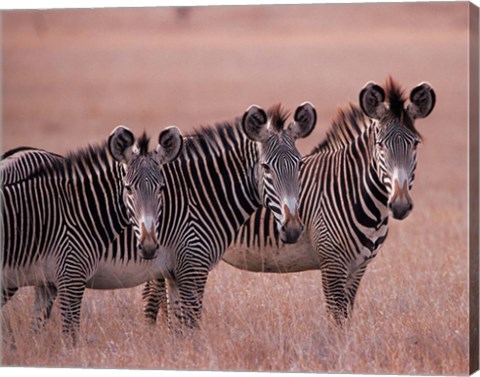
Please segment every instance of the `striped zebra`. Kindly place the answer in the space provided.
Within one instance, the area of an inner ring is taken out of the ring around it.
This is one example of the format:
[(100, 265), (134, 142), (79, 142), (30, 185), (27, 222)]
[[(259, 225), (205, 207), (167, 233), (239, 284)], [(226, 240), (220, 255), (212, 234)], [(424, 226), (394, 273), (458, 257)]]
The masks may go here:
[[(296, 245), (288, 245), (282, 242), (269, 210), (264, 208), (258, 209), (238, 232), (232, 244), (223, 256), (224, 261), (240, 269), (259, 272), (285, 273), (320, 269), (322, 273), (322, 284), (328, 310), (339, 325), (350, 315), (360, 282), (368, 264), (376, 255), (387, 237), (389, 216), (400, 220), (406, 218), (414, 206), (410, 194), (415, 175), (417, 146), (423, 140), (414, 126), (415, 120), (429, 115), (435, 104), (435, 94), (431, 86), (423, 82), (411, 91), (408, 104), (401, 88), (392, 78), (387, 78), (385, 89), (374, 83), (368, 83), (360, 93), (360, 108), (354, 105), (339, 111), (325, 139), (308, 156), (304, 157), (300, 172), (301, 190), (299, 201), (300, 216), (305, 225), (305, 230)], [(151, 285), (144, 293), (146, 316), (150, 321), (155, 319), (160, 306), (164, 309), (165, 296), (161, 294), (164, 287)]]
[[(166, 189), (165, 194), (165, 209), (161, 216), (161, 250), (157, 258), (162, 266), (158, 279), (147, 283), (143, 295), (149, 295), (151, 287), (162, 286), (161, 290), (153, 290), (151, 298), (154, 302), (160, 297), (174, 315), (167, 315), (167, 322), (171, 328), (174, 320), (177, 330), (196, 327), (201, 316), (205, 286), (209, 272), (221, 259), (228, 245), (232, 242), (237, 231), (256, 209), (262, 205), (268, 208), (280, 238), (287, 243), (295, 242), (303, 230), (298, 211), (299, 177), (301, 157), (295, 146), (295, 140), (310, 135), (316, 123), (316, 111), (310, 103), (304, 103), (296, 109), (291, 123), (286, 127), (287, 114), (277, 105), (266, 111), (255, 106), (250, 107), (241, 119), (237, 119), (234, 124), (226, 123), (202, 129), (186, 138), (185, 148), (182, 156), (172, 164), (165, 166)], [(131, 247), (127, 242), (119, 244), (120, 250)], [(153, 320), (157, 316), (145, 309)]]
[(389, 216), (399, 220), (405, 219), (414, 208), (410, 192), (413, 184), (417, 162), (417, 147), (423, 139), (414, 125), (416, 119), (424, 118), (430, 114), (435, 104), (435, 93), (429, 84), (423, 82), (411, 91), (408, 102), (399, 84), (389, 77), (384, 88), (370, 81), (360, 92), (360, 108), (351, 104), (348, 109), (340, 109), (325, 139), (308, 155), (304, 157), (301, 172), (300, 215), (307, 229), (297, 244), (293, 246), (283, 244), (269, 218), (268, 210), (259, 209), (238, 233), (233, 243), (222, 259), (229, 264), (244, 270), (283, 273), (320, 269), (322, 273), (322, 284), (328, 310), (339, 325), (350, 316), (361, 279), (368, 265), (377, 254), (387, 237)]
[[(300, 156), (294, 145), (295, 139), (308, 136), (316, 123), (316, 112), (309, 103), (299, 107), (295, 113), (293, 122), (285, 129), (286, 114), (277, 106), (267, 112), (253, 106), (234, 124), (227, 123), (200, 130), (186, 138), (186, 148), (178, 160), (163, 167), (165, 182), (163, 193), (164, 210), (159, 221), (162, 230), (159, 240), (161, 246), (158, 253), (139, 257), (135, 242), (136, 238), (132, 227), (128, 227), (115, 239), (102, 257), (95, 273), (88, 282), (87, 287), (94, 289), (129, 288), (156, 278), (168, 279), (177, 298), (175, 304), (180, 322), (184, 311), (189, 313), (187, 324), (193, 327), (198, 319), (202, 303), (203, 289), (207, 276), (192, 277), (190, 268), (198, 266), (199, 272), (208, 274), (234, 236), (235, 231), (262, 202), (278, 215), (278, 231), (285, 242), (294, 242), (304, 228), (299, 219), (296, 201), (300, 189), (298, 182)], [(36, 304), (37, 311), (44, 313), (42, 321), (49, 317), (54, 298), (52, 292), (40, 290), (37, 296), (42, 297)], [(25, 151), (22, 157), (28, 156), (28, 160), (44, 158), (43, 154), (49, 152), (32, 150), (29, 156)], [(197, 290), (191, 284), (198, 284), (198, 278), (204, 279), (199, 302), (189, 302), (197, 297)], [(184, 301), (180, 302), (179, 293)], [(48, 156), (54, 159), (60, 156)]]
[(85, 148), (70, 154), (65, 158), (45, 151), (28, 148), (18, 148), (5, 154), (0, 165), (2, 202), (1, 235), (2, 256), (1, 301), (2, 307), (22, 286), (35, 286), (35, 314), (34, 327), (40, 327), (50, 314), (55, 296), (59, 296), (63, 333), (75, 342), (78, 330), (82, 297), (85, 288), (91, 286), (101, 272), (103, 259), (110, 244), (126, 227), (130, 227), (135, 235), (134, 242), (139, 251), (148, 256), (156, 252), (158, 247), (159, 224), (158, 219), (162, 211), (161, 193), (164, 187), (162, 165), (172, 161), (178, 156), (184, 144), (179, 129), (172, 127), (160, 132), (158, 148), (153, 152), (148, 151), (149, 140), (144, 133), (137, 141), (129, 129), (119, 125), (112, 133), (106, 143)]

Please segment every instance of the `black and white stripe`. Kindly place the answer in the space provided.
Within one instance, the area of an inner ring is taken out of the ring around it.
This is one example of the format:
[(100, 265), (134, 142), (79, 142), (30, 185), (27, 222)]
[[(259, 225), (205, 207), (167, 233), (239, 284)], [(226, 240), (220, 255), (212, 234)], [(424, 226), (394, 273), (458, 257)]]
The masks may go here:
[[(190, 326), (194, 326), (200, 314), (204, 287), (209, 270), (220, 260), (226, 247), (230, 244), (237, 230), (262, 202), (271, 203), (282, 203), (284, 196), (297, 200), (299, 188), (298, 184), (300, 157), (294, 145), (294, 139), (308, 135), (315, 124), (315, 111), (309, 103), (298, 107), (294, 120), (288, 127), (283, 127), (286, 117), (278, 106), (267, 112), (252, 106), (242, 119), (238, 119), (233, 125), (228, 123), (202, 129), (185, 139), (185, 149), (178, 160), (162, 166), (162, 178), (161, 197), (162, 211), (157, 213), (158, 237), (155, 241), (160, 247), (147, 255), (136, 243), (140, 235), (134, 226), (128, 226), (113, 240), (108, 249), (100, 253), (91, 274), (87, 277), (85, 287), (96, 289), (110, 289), (131, 287), (153, 279), (160, 278), (159, 283), (165, 286), (165, 278), (168, 282), (172, 310), (180, 320)], [(49, 316), (57, 289), (47, 284), (37, 289), (35, 308), (42, 320)], [(143, 192), (149, 194), (152, 177), (146, 174), (144, 179), (135, 179), (127, 173), (124, 178), (125, 194), (140, 181), (146, 183)], [(285, 233), (298, 226), (293, 214), (286, 220), (279, 214), (279, 228), (284, 227)], [(167, 303), (165, 290), (153, 292), (149, 299), (153, 301), (158, 294), (163, 295), (162, 302)], [(128, 212), (134, 212), (135, 204), (126, 197)], [(266, 166), (262, 168), (261, 163), (268, 164), (269, 174), (264, 173)], [(265, 189), (267, 178), (273, 190)], [(133, 222), (141, 218), (139, 211)], [(283, 184), (281, 180), (288, 180), (291, 184)]]
[(259, 209), (239, 231), (233, 244), (222, 259), (232, 265), (245, 270), (269, 272), (292, 272), (318, 269), (322, 270), (322, 283), (328, 309), (339, 323), (346, 318), (353, 307), (354, 300), (362, 277), (368, 264), (375, 256), (387, 237), (389, 216), (399, 219), (406, 218), (413, 206), (409, 193), (413, 183), (416, 165), (416, 147), (422, 138), (414, 127), (414, 120), (429, 115), (435, 103), (435, 94), (429, 84), (422, 84), (412, 90), (408, 107), (404, 106), (406, 101), (398, 85), (390, 77), (386, 84), (386, 90), (370, 82), (360, 94), (361, 109), (353, 105), (339, 112), (323, 142), (303, 159), (301, 174), (300, 215), (307, 228), (297, 244), (290, 246), (282, 243), (272, 223), (272, 217), (268, 209)]
[[(276, 225), (288, 232), (291, 225), (296, 226), (293, 213), (289, 224), (281, 207), (287, 197), (296, 204), (299, 190), (299, 178), (300, 156), (294, 144), (295, 139), (307, 136), (314, 127), (316, 119), (313, 107), (308, 103), (297, 108), (297, 115), (288, 127), (284, 127), (286, 116), (277, 106), (265, 112), (259, 108), (250, 108), (243, 117), (232, 124), (227, 123), (211, 128), (205, 128), (187, 138), (185, 150), (181, 159), (164, 167), (166, 186), (164, 201), (165, 207), (161, 219), (162, 228), (160, 237), (164, 264), (163, 279), (147, 283), (143, 295), (147, 302), (145, 313), (148, 319), (155, 320), (159, 304), (167, 308), (166, 299), (177, 320), (189, 327), (195, 327), (200, 317), (205, 286), (209, 272), (219, 261), (240, 227), (262, 203), (275, 212)], [(172, 316), (167, 316), (169, 324)]]
[[(175, 158), (179, 150), (174, 151), (170, 156), (160, 155), (164, 148), (159, 144), (160, 152), (148, 152), (148, 139), (144, 136), (136, 142), (131, 131), (123, 127), (116, 127), (106, 144), (98, 146), (92, 146), (71, 154), (65, 158), (40, 150), (24, 148), (5, 154), (0, 166), (3, 182), (1, 191), (2, 207), (1, 225), (2, 229), (2, 305), (22, 286), (36, 285), (36, 325), (40, 325), (48, 315), (58, 292), (64, 332), (70, 334), (74, 342), (79, 322), (81, 302), (84, 290), (98, 269), (109, 245), (132, 221), (136, 225), (147, 207), (154, 207), (156, 217), (160, 214), (161, 203), (158, 195), (151, 202), (141, 198), (142, 204), (129, 211), (125, 204), (125, 196), (142, 197), (146, 191), (144, 183), (138, 184), (127, 194), (124, 189), (124, 185), (132, 185), (134, 180), (144, 181), (154, 179), (158, 182), (157, 191), (161, 191), (163, 184), (161, 165)], [(162, 133), (173, 134), (181, 141), (178, 131), (170, 129)], [(142, 169), (137, 168), (137, 164), (143, 165)]]

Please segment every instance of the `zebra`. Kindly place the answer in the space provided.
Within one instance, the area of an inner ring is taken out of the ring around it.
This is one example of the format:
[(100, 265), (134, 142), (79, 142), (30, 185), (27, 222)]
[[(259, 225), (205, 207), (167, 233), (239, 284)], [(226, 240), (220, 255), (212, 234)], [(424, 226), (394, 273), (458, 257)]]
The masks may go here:
[(328, 311), (339, 326), (351, 316), (358, 287), (368, 265), (377, 254), (387, 237), (389, 217), (403, 221), (413, 210), (413, 201), (410, 194), (413, 184), (417, 162), (417, 148), (423, 139), (415, 127), (415, 121), (428, 116), (434, 108), (436, 96), (432, 87), (427, 83), (423, 82), (411, 90), (408, 103), (401, 86), (390, 76), (383, 87), (373, 82), (367, 83), (359, 94), (360, 108), (352, 103), (347, 109), (339, 109), (325, 138), (311, 153), (304, 157), (301, 172), (300, 215), (305, 224), (306, 229), (298, 244), (292, 246), (282, 243), (269, 220), (268, 210), (260, 209), (248, 221), (237, 234), (234, 241), (223, 257), (223, 261), (243, 270), (283, 273), (320, 269), (322, 274), (322, 285)]
[[(160, 220), (162, 235), (159, 239), (161, 246), (157, 254), (143, 255), (139, 257), (132, 227), (128, 227), (114, 240), (101, 260), (95, 273), (86, 286), (93, 289), (111, 289), (132, 287), (157, 278), (171, 280), (172, 287), (177, 293), (175, 277), (186, 273), (180, 266), (199, 262), (201, 267), (203, 261), (197, 261), (194, 254), (199, 246), (213, 254), (207, 256), (207, 268), (211, 269), (221, 259), (221, 254), (234, 235), (235, 231), (262, 202), (278, 214), (278, 232), (283, 235), (284, 242), (295, 242), (304, 226), (299, 220), (296, 202), (300, 188), (298, 182), (300, 156), (294, 145), (295, 139), (308, 136), (316, 124), (316, 112), (311, 104), (305, 103), (296, 110), (293, 121), (288, 128), (283, 128), (287, 115), (277, 105), (266, 112), (255, 106), (250, 107), (241, 119), (237, 119), (234, 124), (225, 123), (199, 130), (185, 138), (186, 149), (176, 161), (163, 166), (165, 182), (162, 200), (164, 207)], [(35, 303), (41, 313), (45, 313), (42, 322), (48, 318), (55, 296), (48, 292), (41, 292), (37, 295), (47, 297)], [(208, 238), (202, 238), (202, 220), (215, 222)], [(205, 206), (217, 199), (223, 209), (216, 207), (214, 212)], [(193, 328), (198, 318), (192, 315), (188, 325)], [(42, 155), (46, 151), (30, 151), (31, 155)]]
[[(182, 333), (184, 329), (193, 329), (199, 327), (205, 286), (209, 273), (221, 259), (225, 250), (233, 240), (236, 232), (255, 210), (262, 205), (268, 208), (280, 238), (286, 243), (296, 242), (304, 227), (298, 213), (299, 175), (301, 156), (295, 146), (295, 139), (307, 137), (315, 127), (317, 115), (313, 105), (307, 102), (299, 106), (294, 113), (293, 122), (286, 126), (288, 115), (278, 104), (265, 111), (256, 105), (251, 106), (241, 118), (237, 118), (234, 123), (226, 122), (207, 128), (203, 128), (186, 137), (184, 152), (178, 160), (165, 166), (166, 187), (164, 200), (165, 208), (161, 215), (161, 249), (156, 257), (162, 266), (158, 279), (147, 282), (142, 294), (155, 302), (160, 299), (166, 306), (168, 327)], [(153, 322), (156, 318), (156, 313), (150, 313), (148, 307), (143, 310)], [(132, 247), (127, 243), (120, 242), (122, 248)]]
[[(259, 208), (238, 231), (232, 243), (223, 256), (223, 261), (240, 269), (258, 272), (284, 273), (321, 269), (322, 285), (328, 311), (336, 324), (341, 325), (351, 316), (358, 287), (368, 265), (377, 254), (387, 237), (389, 216), (399, 220), (405, 219), (414, 208), (410, 192), (413, 184), (417, 162), (416, 151), (422, 137), (414, 126), (415, 120), (427, 117), (435, 106), (435, 92), (429, 84), (421, 83), (411, 91), (408, 102), (400, 85), (389, 76), (383, 88), (374, 82), (367, 83), (360, 93), (360, 107), (354, 104), (339, 110), (325, 138), (311, 153), (304, 157), (300, 171), (301, 191), (299, 199), (299, 213), (305, 225), (305, 231), (295, 245), (286, 245), (280, 238), (277, 230), (272, 221), (271, 210)], [(146, 316), (149, 321), (156, 317), (160, 306), (164, 309), (165, 298), (160, 293), (162, 287), (156, 287), (152, 284), (144, 295)]]
[(109, 245), (126, 227), (130, 227), (135, 236), (133, 241), (140, 254), (150, 255), (158, 249), (159, 217), (163, 208), (161, 193), (165, 184), (161, 165), (174, 161), (183, 147), (183, 138), (178, 128), (170, 127), (160, 132), (158, 146), (154, 152), (148, 152), (149, 138), (144, 134), (136, 140), (131, 130), (123, 126), (118, 126), (112, 132), (107, 141), (100, 145), (92, 145), (71, 153), (66, 158), (42, 150), (27, 148), (18, 148), (4, 155), (0, 167), (2, 178), (1, 197), (2, 201), (1, 234), (2, 257), (1, 302), (2, 307), (21, 286), (35, 286), (35, 312), (34, 327), (41, 327), (45, 319), (49, 317), (55, 297), (59, 296), (63, 334), (75, 344), (79, 326), (81, 303), (85, 288), (90, 286), (98, 274)]

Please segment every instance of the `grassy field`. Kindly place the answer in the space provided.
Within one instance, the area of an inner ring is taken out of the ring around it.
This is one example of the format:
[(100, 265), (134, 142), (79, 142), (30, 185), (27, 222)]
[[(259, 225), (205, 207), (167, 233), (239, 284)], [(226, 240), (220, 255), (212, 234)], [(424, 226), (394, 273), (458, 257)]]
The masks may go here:
[[(354, 317), (346, 330), (338, 331), (330, 325), (325, 313), (319, 271), (285, 275), (269, 275), (241, 272), (223, 264), (214, 270), (208, 283), (202, 329), (191, 336), (180, 338), (170, 335), (165, 325), (160, 323), (153, 327), (143, 322), (139, 289), (103, 292), (87, 291), (83, 308), (82, 335), (78, 349), (74, 351), (64, 348), (61, 341), (58, 309), (43, 333), (33, 335), (29, 330), (33, 296), (28, 288), (4, 308), (3, 365), (21, 365), (208, 370), (339, 372), (357, 373), (464, 374), (468, 367), (467, 317), (468, 311), (464, 278), (467, 274), (466, 266), (460, 267), (454, 262), (461, 255), (453, 252), (464, 247), (458, 231), (438, 237), (422, 238), (423, 231), (413, 224), (400, 227), (392, 236), (389, 243), (367, 273), (360, 290)], [(439, 256), (436, 251), (443, 244), (449, 244), (452, 256)], [(428, 218), (422, 216), (421, 220), (428, 223)]]
[(321, 140), (337, 107), (356, 100), (361, 87), (370, 79), (382, 83), (390, 73), (409, 90), (421, 81), (428, 81), (437, 92), (437, 104), (431, 116), (417, 124), (426, 141), (418, 151), (418, 168), (412, 196), (416, 206), (412, 214), (402, 222), (392, 221), (389, 240), (368, 269), (360, 287), (353, 318), (344, 330), (332, 328), (326, 315), (319, 271), (282, 275), (270, 275), (242, 272), (222, 263), (209, 275), (201, 329), (183, 339), (170, 334), (163, 321), (152, 327), (143, 322), (140, 288), (114, 291), (87, 291), (84, 299), (79, 347), (74, 350), (63, 347), (58, 306), (44, 331), (35, 335), (30, 330), (33, 308), (33, 289), (24, 287), (2, 310), (1, 364), (7, 366), (50, 366), (208, 370), (333, 372), (399, 374), (464, 374), (468, 372), (467, 125), (467, 3), (414, 3), (404, 4), (212, 8), (191, 9), (181, 13), (176, 9), (13, 12), (3, 12), (3, 91), (2, 150), (28, 144), (60, 153), (104, 139), (117, 124), (125, 124), (139, 133), (144, 129), (155, 135), (165, 126), (176, 123), (185, 132), (198, 125), (231, 119), (253, 103), (266, 107), (281, 100), (290, 109), (309, 99), (316, 107), (320, 118), (315, 132), (298, 146), (304, 154)]

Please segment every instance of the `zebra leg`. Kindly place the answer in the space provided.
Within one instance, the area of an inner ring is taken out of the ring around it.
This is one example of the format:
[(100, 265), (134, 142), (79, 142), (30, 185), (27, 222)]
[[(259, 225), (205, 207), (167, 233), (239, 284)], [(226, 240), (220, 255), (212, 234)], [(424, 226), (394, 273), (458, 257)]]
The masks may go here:
[(142, 298), (145, 303), (143, 311), (147, 322), (154, 325), (157, 319), (159, 310), (163, 311), (168, 323), (168, 304), (167, 289), (165, 279), (157, 279), (159, 280), (148, 281), (145, 286), (142, 292)]
[(168, 327), (170, 330), (174, 330), (177, 334), (182, 335), (182, 325), (184, 316), (178, 286), (175, 278), (165, 279), (166, 284), (167, 314), (166, 318)]
[(50, 318), (54, 302), (57, 295), (57, 288), (52, 284), (46, 284), (48, 285), (40, 286), (35, 288), (35, 298), (34, 315), (34, 319), (31, 326), (33, 331), (37, 331), (41, 329), (45, 326), (46, 321)]
[(70, 340), (73, 346), (75, 346), (77, 342), (77, 335), (79, 330), (80, 322), (81, 303), (86, 286), (86, 279), (81, 279), (77, 277), (74, 279), (70, 277), (65, 277), (58, 283), (58, 294), (60, 305), (60, 311), (62, 319), (62, 331), (65, 338)]
[(326, 265), (322, 267), (322, 283), (324, 294), (326, 299), (327, 309), (332, 316), (338, 326), (342, 327), (349, 314), (348, 307), (348, 302), (345, 289), (346, 287), (346, 270), (337, 264), (333, 264), (331, 265)]
[(203, 304), (203, 299), (205, 287), (208, 276), (208, 269), (205, 269), (197, 267), (193, 267), (186, 273), (177, 275), (177, 286), (180, 299), (181, 313), (175, 312), (176, 317), (179, 319), (183, 327), (185, 326), (192, 329), (198, 327), (198, 322), (201, 317), (201, 312)]
[(348, 309), (350, 315), (353, 312), (354, 302), (361, 280), (365, 272), (368, 263), (366, 262), (358, 266), (355, 270), (351, 272), (347, 278), (345, 290), (348, 304)]
[(16, 287), (12, 287), (8, 288), (8, 287), (6, 288), (2, 288), (1, 304), (1, 308), (2, 307), (6, 304), (9, 299), (11, 299), (17, 291), (19, 289)]

